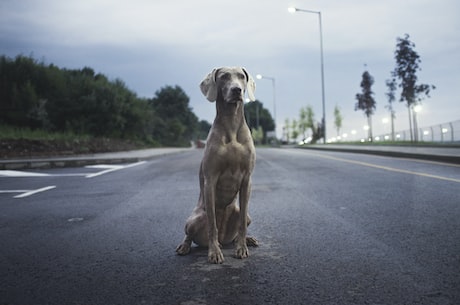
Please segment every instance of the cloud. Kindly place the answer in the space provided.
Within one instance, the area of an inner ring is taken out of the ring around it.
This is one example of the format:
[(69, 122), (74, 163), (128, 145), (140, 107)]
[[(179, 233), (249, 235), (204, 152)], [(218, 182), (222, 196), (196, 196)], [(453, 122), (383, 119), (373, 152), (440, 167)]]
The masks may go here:
[[(179, 85), (186, 91), (198, 116), (211, 121), (214, 115), (214, 106), (205, 102), (198, 89), (198, 82), (211, 68), (224, 65), (244, 66), (253, 74), (261, 73), (276, 78), (278, 127), (282, 125), (284, 119), (297, 117), (300, 108), (311, 103), (318, 119), (321, 115), (321, 91), (319, 57), (319, 28), (317, 15), (305, 13), (289, 14), (286, 9), (290, 5), (322, 12), (324, 46), (326, 101), (328, 122), (332, 123), (332, 110), (337, 103), (345, 114), (344, 125), (365, 121), (361, 113), (354, 111), (354, 96), (359, 90), (360, 79), (365, 64), (376, 80), (377, 116), (385, 115), (385, 80), (394, 66), (394, 51), (397, 37), (409, 33), (422, 60), (422, 70), (419, 75), (420, 81), (435, 84), (438, 88), (426, 103), (433, 115), (425, 118), (425, 124), (458, 119), (460, 108), (452, 99), (460, 94), (458, 86), (460, 62), (457, 55), (460, 50), (460, 22), (456, 15), (460, 8), (460, 4), (454, 0), (403, 0), (378, 1), (358, 0), (351, 1), (327, 0), (306, 2), (293, 0), (288, 1), (270, 0), (263, 1), (227, 0), (217, 2), (209, 0), (170, 0), (166, 1), (132, 0), (128, 2), (119, 0), (71, 0), (67, 1), (49, 0), (1, 0), (0, 5), (0, 53), (14, 56), (20, 53), (34, 56), (63, 67), (78, 68), (90, 66), (112, 78), (120, 78), (141, 96), (152, 97), (155, 91), (166, 85)], [(256, 96), (271, 111), (273, 97), (270, 81), (259, 80)], [(401, 104), (401, 128), (405, 128), (405, 107)]]

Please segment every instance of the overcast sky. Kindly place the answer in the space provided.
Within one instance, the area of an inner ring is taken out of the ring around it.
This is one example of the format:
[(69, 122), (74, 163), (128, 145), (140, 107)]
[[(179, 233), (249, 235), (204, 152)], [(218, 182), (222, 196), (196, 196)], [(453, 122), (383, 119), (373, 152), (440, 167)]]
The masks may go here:
[[(167, 85), (179, 85), (190, 98), (191, 106), (199, 118), (213, 122), (215, 107), (201, 95), (198, 85), (204, 76), (214, 67), (227, 66), (244, 66), (254, 76), (262, 74), (276, 79), (276, 120), (279, 137), (285, 119), (298, 119), (300, 108), (311, 104), (318, 122), (322, 116), (320, 59), (318, 15), (300, 12), (291, 15), (286, 9), (290, 6), (321, 12), (323, 29), (326, 111), (328, 137), (337, 135), (333, 123), (333, 109), (338, 104), (344, 117), (342, 133), (349, 133), (354, 129), (359, 137), (364, 136), (363, 126), (368, 122), (362, 111), (354, 111), (355, 95), (360, 92), (361, 75), (366, 68), (375, 80), (374, 89), (377, 108), (373, 121), (374, 135), (389, 130), (389, 126), (382, 123), (383, 117), (388, 117), (385, 81), (395, 66), (394, 54), (397, 38), (409, 34), (422, 61), (419, 82), (437, 86), (430, 98), (423, 101), (422, 111), (418, 115), (419, 127), (460, 120), (460, 2), (455, 0), (388, 0), (384, 1), (364, 0), (296, 0), (235, 0), (229, 1), (191, 0), (111, 0), (0, 0), (0, 54), (14, 57), (19, 54), (30, 55), (37, 59), (66, 68), (81, 68), (88, 66), (112, 79), (119, 78), (141, 97), (153, 97), (156, 91)], [(256, 96), (272, 114), (274, 110), (272, 84), (270, 80), (257, 80)], [(396, 106), (396, 130), (408, 129), (407, 108), (399, 101)]]

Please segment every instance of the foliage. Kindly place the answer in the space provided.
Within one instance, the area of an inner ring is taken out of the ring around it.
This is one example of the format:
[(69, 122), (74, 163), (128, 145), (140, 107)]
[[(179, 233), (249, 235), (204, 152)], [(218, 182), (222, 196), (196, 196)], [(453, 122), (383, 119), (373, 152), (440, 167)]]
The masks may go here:
[(178, 86), (173, 87), (169, 86), (166, 86), (155, 93), (155, 97), (149, 101), (156, 115), (153, 125), (153, 137), (156, 139), (160, 139), (161, 144), (168, 146), (188, 146), (191, 140), (197, 138), (198, 126), (198, 119), (189, 106), (189, 98), (183, 90)]
[[(418, 79), (416, 73), (422, 69), (418, 65), (422, 62), (418, 53), (414, 50), (415, 44), (409, 40), (410, 36), (406, 33), (404, 38), (398, 37), (395, 53), (396, 66), (392, 73), (395, 83), (397, 78), (399, 81), (398, 87), (402, 89), (399, 101), (404, 102), (405, 101), (408, 108), (409, 119), (409, 123), (411, 131), (411, 140), (413, 139), (413, 135), (411, 117), (411, 108), (418, 104), (426, 97), (430, 97), (430, 91), (435, 89), (435, 85), (421, 84), (417, 84)], [(416, 133), (414, 133), (415, 139), (417, 139)], [(415, 116), (414, 118), (414, 126), (415, 124)]]
[(262, 143), (266, 143), (267, 139), (266, 134), (267, 131), (273, 131), (275, 128), (275, 123), (270, 113), (267, 109), (263, 107), (263, 105), (260, 101), (256, 100), (257, 101), (247, 103), (244, 105), (244, 109), (246, 121), (251, 131), (252, 130), (256, 129), (257, 131), (260, 126), (263, 131), (263, 138)]
[(414, 49), (415, 48), (415, 44), (409, 40), (410, 36), (406, 33), (404, 38), (398, 37), (395, 53), (396, 66), (392, 74), (393, 77), (400, 80), (398, 87), (402, 89), (400, 99), (400, 103), (405, 101), (408, 107), (421, 101), (425, 97), (430, 97), (430, 90), (435, 89), (435, 85), (421, 84), (417, 84), (417, 79), (416, 72), (422, 69), (418, 66), (421, 62), (420, 57)]
[(337, 136), (341, 135), (340, 134), (340, 130), (342, 126), (342, 123), (343, 119), (342, 115), (340, 111), (340, 108), (336, 105), (334, 108), (334, 125), (337, 131)]
[(252, 128), (251, 131), (252, 137), (254, 141), (254, 142), (258, 144), (262, 142), (264, 137), (264, 132), (262, 127), (260, 125), (259, 128)]
[(304, 139), (306, 138), (306, 133), (305, 135), (306, 130), (310, 129), (312, 134), (311, 135), (311, 143), (316, 143), (319, 139), (323, 137), (322, 123), (318, 122), (315, 125), (315, 115), (312, 107), (309, 105), (304, 108), (301, 108), (299, 117), (298, 126), (298, 132), (302, 134)]
[(298, 123), (296, 119), (293, 119), (291, 123), (291, 138), (295, 141), (296, 141), (299, 135)]
[(189, 100), (185, 93), (178, 87), (167, 87), (157, 92), (157, 96), (150, 100), (138, 97), (119, 78), (112, 81), (102, 74), (96, 74), (92, 68), (86, 67), (82, 69), (61, 69), (52, 64), (47, 65), (32, 58), (20, 55), (13, 59), (4, 56), (0, 56), (0, 123), (21, 128), (39, 129), (49, 132), (58, 132), (89, 135), (97, 137), (105, 137), (138, 140), (148, 143), (157, 143), (163, 145), (188, 145), (198, 129), (198, 120), (188, 106)]
[(367, 70), (362, 75), (362, 80), (360, 85), (362, 89), (362, 93), (355, 94), (358, 101), (355, 105), (355, 110), (363, 110), (368, 120), (369, 132), (369, 139), (371, 142), (373, 138), (372, 135), (372, 116), (376, 107), (376, 102), (373, 96), (372, 86), (374, 82), (374, 79)]

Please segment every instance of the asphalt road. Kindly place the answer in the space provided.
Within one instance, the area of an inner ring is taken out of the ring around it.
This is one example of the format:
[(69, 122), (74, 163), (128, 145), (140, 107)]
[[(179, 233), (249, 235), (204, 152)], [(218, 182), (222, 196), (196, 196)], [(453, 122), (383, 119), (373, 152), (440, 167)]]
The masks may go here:
[(456, 165), (363, 155), (290, 149), (258, 149), (250, 211), (253, 220), (249, 233), (259, 239), (260, 247), (250, 249), (250, 258), (243, 260), (232, 258), (232, 247), (223, 249), (226, 261), (221, 265), (207, 264), (207, 249), (194, 248), (189, 256), (182, 257), (175, 255), (175, 247), (182, 240), (184, 223), (198, 199), (198, 171), (202, 150), (194, 150), (134, 164), (34, 171), (30, 173), (0, 171), (0, 304), (181, 304), (185, 305), (206, 304), (460, 304), (460, 167)]

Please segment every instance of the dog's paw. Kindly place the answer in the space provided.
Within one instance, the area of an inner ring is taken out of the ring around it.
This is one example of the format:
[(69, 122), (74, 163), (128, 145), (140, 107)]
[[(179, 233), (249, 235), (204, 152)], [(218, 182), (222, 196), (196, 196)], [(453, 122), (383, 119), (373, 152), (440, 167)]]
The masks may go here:
[(191, 252), (191, 247), (190, 245), (186, 243), (181, 243), (176, 249), (176, 253), (179, 255), (186, 255)]
[(218, 249), (212, 250), (210, 249), (208, 252), (208, 262), (215, 264), (222, 264), (224, 261), (224, 257), (222, 252), (219, 247)]
[(238, 246), (235, 253), (235, 257), (239, 259), (247, 258), (249, 256), (249, 252), (247, 246), (245, 245), (243, 246)]
[(252, 247), (258, 247), (259, 245), (258, 240), (256, 238), (252, 237), (248, 237), (250, 236), (246, 237), (246, 242), (247, 246)]

